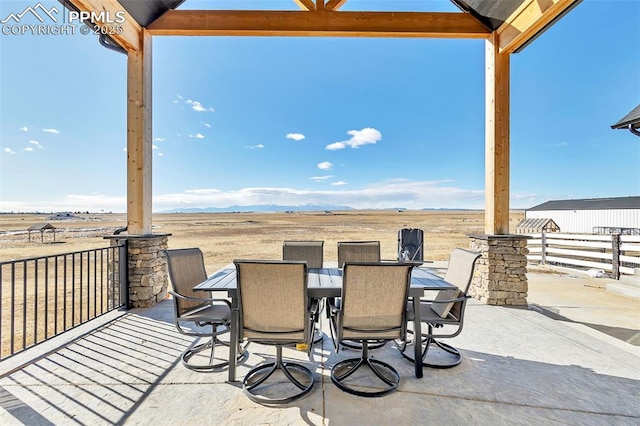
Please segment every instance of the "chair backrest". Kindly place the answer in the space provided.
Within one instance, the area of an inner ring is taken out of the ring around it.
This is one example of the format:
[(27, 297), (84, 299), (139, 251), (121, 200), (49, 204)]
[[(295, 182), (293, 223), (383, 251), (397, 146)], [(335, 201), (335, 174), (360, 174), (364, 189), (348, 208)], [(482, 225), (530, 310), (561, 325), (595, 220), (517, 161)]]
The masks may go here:
[[(470, 284), (472, 280), (476, 262), (481, 255), (481, 253), (471, 251), (459, 248), (455, 248), (450, 254), (448, 266), (444, 279), (448, 282), (457, 286), (458, 290), (444, 290), (439, 292), (435, 300), (450, 300), (467, 294)], [(463, 302), (451, 302), (449, 303), (435, 303), (430, 308), (444, 319), (450, 313), (457, 318), (460, 318)]]
[(455, 248), (451, 253), (449, 258), (448, 267), (444, 279), (448, 282), (455, 285), (466, 294), (467, 293), (472, 279), (475, 266), (477, 260), (482, 254), (459, 248)]
[(323, 241), (283, 241), (283, 260), (293, 260), (306, 261), (308, 268), (323, 268)]
[(237, 284), (240, 318), (240, 338), (246, 338), (250, 340), (268, 342), (304, 342), (309, 343), (310, 326), (307, 313), (307, 265), (304, 261), (252, 260), (234, 260), (237, 273)]
[[(207, 279), (207, 275), (202, 251), (198, 248), (186, 248), (184, 249), (178, 249), (164, 250), (163, 252), (167, 260), (169, 276), (173, 291), (183, 296), (198, 298), (209, 296), (207, 293), (197, 292), (193, 292), (193, 287)], [(177, 314), (181, 315), (190, 310), (206, 305), (206, 303), (176, 299)]]
[(423, 250), (424, 234), (422, 229), (414, 228), (403, 228), (398, 233), (398, 259), (400, 259), (403, 252), (406, 250), (408, 259), (404, 260), (417, 261), (423, 261)]
[(412, 264), (351, 263), (347, 262), (344, 266), (343, 274), (342, 305), (339, 322), (341, 326), (338, 331), (338, 339), (365, 339), (369, 340), (378, 339), (395, 339), (404, 337), (406, 322), (406, 306), (411, 276)]
[(349, 242), (337, 242), (338, 268), (342, 268), (345, 262), (368, 262), (375, 263), (380, 262), (380, 241), (353, 241)]

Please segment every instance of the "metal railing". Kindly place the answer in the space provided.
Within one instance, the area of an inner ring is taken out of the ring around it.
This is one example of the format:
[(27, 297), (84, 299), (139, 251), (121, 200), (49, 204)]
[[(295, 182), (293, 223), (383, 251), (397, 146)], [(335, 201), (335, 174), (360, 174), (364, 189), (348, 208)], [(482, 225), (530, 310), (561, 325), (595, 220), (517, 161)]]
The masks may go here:
[(108, 312), (126, 306), (128, 293), (127, 288), (127, 255), (126, 242), (108, 247), (41, 257), (0, 262), (0, 361)]

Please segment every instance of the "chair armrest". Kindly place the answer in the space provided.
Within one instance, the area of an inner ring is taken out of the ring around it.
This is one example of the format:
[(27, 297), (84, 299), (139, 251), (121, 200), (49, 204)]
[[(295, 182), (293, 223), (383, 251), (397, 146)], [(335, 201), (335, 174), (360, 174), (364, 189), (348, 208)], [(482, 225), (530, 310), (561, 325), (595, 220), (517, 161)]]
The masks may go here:
[(423, 303), (439, 304), (442, 303), (452, 303), (464, 301), (464, 300), (469, 298), (472, 297), (466, 294), (453, 299), (446, 299), (436, 300), (430, 299), (432, 300), (421, 299), (420, 302)]
[(309, 305), (308, 310), (310, 314), (315, 315), (319, 312), (320, 307), (320, 303), (319, 299), (315, 298), (311, 298), (310, 301)]
[(167, 292), (175, 298), (180, 299), (185, 301), (198, 302), (202, 303), (205, 302), (218, 302), (223, 303), (227, 305), (231, 308), (231, 304), (229, 300), (223, 299), (212, 298), (204, 297), (198, 298), (186, 296), (180, 294), (170, 290)]

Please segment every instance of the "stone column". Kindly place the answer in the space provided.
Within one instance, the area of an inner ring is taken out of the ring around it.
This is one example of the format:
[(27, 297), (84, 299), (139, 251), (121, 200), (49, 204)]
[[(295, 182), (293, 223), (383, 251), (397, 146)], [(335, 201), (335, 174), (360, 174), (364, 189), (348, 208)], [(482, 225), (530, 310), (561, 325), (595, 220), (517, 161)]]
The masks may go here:
[(528, 235), (470, 235), (471, 240), (471, 250), (481, 252), (483, 256), (476, 262), (476, 272), (470, 287), (469, 294), (482, 302), (490, 305), (513, 306), (527, 306), (527, 300), (528, 284), (526, 274), (527, 260), (526, 256), (528, 252), (527, 243)]
[(168, 286), (168, 278), (166, 260), (161, 251), (168, 248), (168, 237), (172, 234), (152, 234), (150, 235), (119, 235), (107, 238), (127, 241), (128, 253), (128, 276), (129, 308), (148, 307), (155, 305), (166, 298)]

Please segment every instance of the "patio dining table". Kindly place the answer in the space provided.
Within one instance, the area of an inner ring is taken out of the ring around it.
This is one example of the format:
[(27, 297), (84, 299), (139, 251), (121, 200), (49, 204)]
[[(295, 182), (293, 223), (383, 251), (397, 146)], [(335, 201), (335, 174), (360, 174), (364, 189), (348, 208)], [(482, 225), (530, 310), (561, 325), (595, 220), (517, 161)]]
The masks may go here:
[[(227, 296), (231, 299), (232, 312), (230, 330), (230, 342), (238, 342), (239, 307), (237, 293), (236, 270), (234, 264), (230, 264), (213, 273), (208, 279), (194, 287), (194, 291), (221, 292), (227, 292)], [(451, 289), (456, 287), (424, 267), (414, 267), (412, 271), (409, 297), (413, 304), (414, 315), (413, 326), (415, 336), (421, 336), (420, 300), (425, 291)], [(314, 268), (308, 269), (307, 295), (311, 298), (317, 298), (340, 297), (342, 288), (342, 269), (337, 268), (337, 262), (336, 267)], [(236, 381), (237, 344), (230, 344), (228, 378), (230, 382)], [(414, 347), (415, 365), (415, 376), (419, 378), (423, 377), (421, 345), (415, 343)]]

